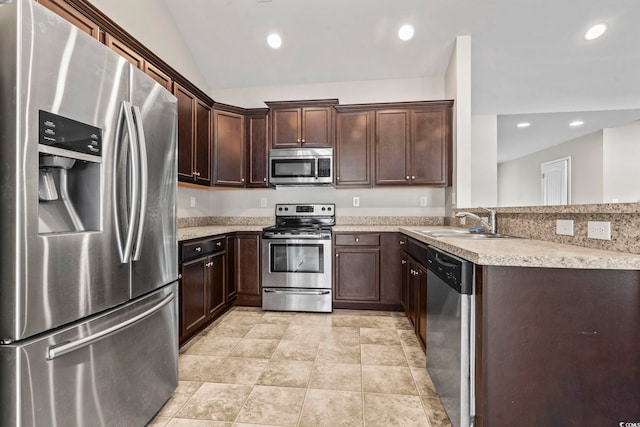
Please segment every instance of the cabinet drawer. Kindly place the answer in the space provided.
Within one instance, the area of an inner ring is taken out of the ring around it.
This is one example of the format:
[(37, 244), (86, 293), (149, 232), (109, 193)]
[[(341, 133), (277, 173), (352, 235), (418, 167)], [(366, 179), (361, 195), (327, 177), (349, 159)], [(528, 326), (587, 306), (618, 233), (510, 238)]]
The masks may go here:
[(335, 244), (338, 246), (380, 246), (380, 234), (336, 234), (335, 239)]
[(225, 237), (219, 237), (221, 238), (210, 239), (206, 239), (182, 244), (181, 249), (181, 261), (183, 261), (200, 256), (225, 250), (226, 247), (225, 242)]

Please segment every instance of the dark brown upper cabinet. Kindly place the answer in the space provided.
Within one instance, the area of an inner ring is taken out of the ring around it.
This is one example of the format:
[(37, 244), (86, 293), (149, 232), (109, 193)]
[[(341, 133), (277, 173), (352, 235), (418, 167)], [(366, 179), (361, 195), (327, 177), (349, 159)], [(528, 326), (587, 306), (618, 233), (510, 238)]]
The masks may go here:
[(173, 88), (178, 101), (178, 179), (181, 181), (205, 185), (210, 185), (211, 181), (211, 109), (187, 90), (176, 83)]
[(342, 111), (340, 107), (336, 107), (337, 112), (336, 119), (336, 146), (334, 151), (336, 170), (336, 187), (370, 187), (372, 183), (372, 173), (374, 138), (375, 129), (374, 122), (374, 111)]
[(144, 66), (145, 62), (143, 57), (138, 53), (134, 50), (121, 41), (117, 39), (111, 35), (107, 33), (105, 36), (104, 41), (105, 45), (124, 58), (137, 68), (144, 70)]
[(376, 111), (375, 162), (375, 185), (416, 185), (447, 186), (451, 183), (452, 119), (452, 109), (453, 101), (426, 101), (424, 102), (388, 104), (382, 109)]
[(214, 185), (219, 186), (245, 187), (245, 134), (244, 115), (238, 112), (219, 109), (214, 103), (213, 117), (214, 175)]
[(250, 109), (245, 114), (246, 138), (246, 187), (252, 187), (263, 188), (268, 187), (268, 155), (269, 143), (268, 132), (269, 126), (268, 113), (268, 109)]
[(321, 147), (334, 147), (335, 113), (334, 106), (338, 104), (338, 99), (326, 99), (322, 100), (265, 102), (271, 109), (270, 113), (272, 128), (272, 148)]
[(171, 78), (159, 68), (151, 64), (147, 61), (145, 61), (143, 71), (166, 89), (172, 93), (173, 83)]

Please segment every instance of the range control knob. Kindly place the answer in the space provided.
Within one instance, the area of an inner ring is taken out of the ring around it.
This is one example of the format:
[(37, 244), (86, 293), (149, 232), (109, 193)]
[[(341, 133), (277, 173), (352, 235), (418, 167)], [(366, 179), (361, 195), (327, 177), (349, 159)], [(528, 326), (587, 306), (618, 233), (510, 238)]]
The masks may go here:
[(324, 207), (322, 207), (322, 211), (325, 211), (327, 209)]
[(288, 207), (285, 207), (284, 210), (287, 211), (289, 210)]
[(278, 211), (282, 211), (283, 209), (284, 208), (280, 207), (279, 206)]
[(333, 209), (330, 207), (327, 208), (329, 212), (330, 211)]

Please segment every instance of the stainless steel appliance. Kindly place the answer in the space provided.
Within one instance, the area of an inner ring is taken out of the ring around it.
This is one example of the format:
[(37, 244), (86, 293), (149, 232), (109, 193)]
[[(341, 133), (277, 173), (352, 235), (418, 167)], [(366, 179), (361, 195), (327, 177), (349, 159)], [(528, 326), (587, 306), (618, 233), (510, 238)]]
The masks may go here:
[(295, 149), (271, 149), (269, 152), (269, 185), (329, 185), (333, 184), (333, 148), (297, 148)]
[(0, 209), (0, 379), (0, 426), (100, 426), (144, 425), (155, 415), (177, 386), (177, 255), (175, 198), (176, 188), (176, 101), (172, 94), (106, 47), (32, 0), (0, 1), (0, 183), (2, 202)]
[(276, 204), (276, 225), (263, 229), (262, 240), (262, 270), (263, 310), (325, 312), (332, 312), (332, 258), (331, 228), (335, 223), (335, 204)]
[(474, 321), (473, 290), (474, 277), (473, 263), (429, 246), (427, 261), (427, 340), (426, 344), (427, 370), (433, 381), (436, 390), (454, 427), (473, 427), (475, 410), (474, 383), (474, 337), (475, 325)]

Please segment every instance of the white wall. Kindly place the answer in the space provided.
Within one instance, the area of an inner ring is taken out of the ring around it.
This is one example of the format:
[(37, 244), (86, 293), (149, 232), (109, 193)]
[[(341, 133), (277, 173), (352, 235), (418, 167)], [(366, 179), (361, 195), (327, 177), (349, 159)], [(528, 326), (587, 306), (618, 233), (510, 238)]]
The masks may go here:
[[(335, 203), (338, 216), (444, 216), (444, 190), (439, 188), (411, 188), (337, 189), (330, 187), (293, 187), (258, 190), (203, 190), (187, 187), (179, 187), (177, 196), (178, 202), (178, 217), (221, 216), (273, 216), (275, 203)], [(352, 207), (352, 197), (360, 197), (360, 207)], [(427, 207), (420, 207), (420, 197), (427, 197)], [(267, 206), (261, 207), (261, 198), (266, 198)], [(195, 207), (191, 208), (191, 198), (194, 198)]]
[(91, 3), (108, 16), (119, 25), (203, 91), (208, 92), (208, 85), (189, 50), (163, 1), (151, 0), (91, 0)]
[(497, 206), (498, 199), (497, 156), (497, 115), (473, 115), (471, 119), (471, 206), (484, 206), (486, 207)]
[(444, 82), (442, 77), (427, 77), (425, 78), (377, 80), (363, 81), (341, 82), (294, 85), (266, 86), (217, 90), (210, 91), (210, 96), (218, 102), (250, 108), (265, 108), (264, 101), (276, 101), (338, 98), (341, 104), (434, 100), (444, 99)]
[(502, 163), (498, 165), (498, 206), (521, 206), (542, 205), (541, 176), (541, 163), (565, 157), (571, 157), (571, 204), (580, 204), (603, 203), (603, 131), (598, 131), (512, 161)]
[(603, 133), (604, 187), (604, 203), (619, 202), (640, 202), (640, 120), (629, 125), (614, 128), (604, 129)]

